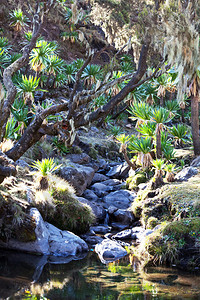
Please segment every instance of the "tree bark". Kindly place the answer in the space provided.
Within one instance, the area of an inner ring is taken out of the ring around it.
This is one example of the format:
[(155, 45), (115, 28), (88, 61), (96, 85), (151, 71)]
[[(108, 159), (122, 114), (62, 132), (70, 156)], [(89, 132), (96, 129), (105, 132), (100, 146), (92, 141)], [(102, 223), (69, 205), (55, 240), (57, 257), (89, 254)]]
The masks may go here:
[(192, 133), (192, 137), (194, 149), (194, 154), (196, 155), (200, 155), (200, 145), (199, 128), (199, 97), (195, 96), (194, 95), (191, 99), (191, 121)]

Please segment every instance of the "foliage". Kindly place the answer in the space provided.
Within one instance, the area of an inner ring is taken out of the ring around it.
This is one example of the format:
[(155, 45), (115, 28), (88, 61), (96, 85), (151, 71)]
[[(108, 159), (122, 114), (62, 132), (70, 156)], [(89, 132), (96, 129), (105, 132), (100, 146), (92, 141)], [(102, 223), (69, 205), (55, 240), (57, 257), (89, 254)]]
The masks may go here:
[(175, 140), (175, 145), (179, 144), (179, 145), (183, 146), (183, 143), (187, 143), (188, 141), (187, 135), (188, 133), (188, 127), (186, 125), (182, 124), (178, 124), (177, 126), (174, 125), (169, 131), (173, 136)]
[(28, 18), (26, 17), (21, 9), (22, 8), (17, 8), (19, 9), (15, 9), (10, 13), (11, 23), (10, 25), (13, 27), (16, 32), (18, 32), (22, 31), (22, 30), (25, 26), (28, 21)]
[(151, 110), (150, 106), (146, 103), (141, 101), (142, 102), (134, 102), (134, 104), (130, 105), (130, 107), (128, 111), (131, 115), (130, 119), (135, 120), (139, 120), (146, 121), (150, 120), (151, 116)]
[(50, 158), (46, 159), (44, 159), (41, 161), (38, 160), (31, 165), (31, 167), (35, 168), (42, 176), (46, 176), (53, 173), (59, 168), (60, 168), (61, 165), (56, 165), (54, 161), (54, 159)]

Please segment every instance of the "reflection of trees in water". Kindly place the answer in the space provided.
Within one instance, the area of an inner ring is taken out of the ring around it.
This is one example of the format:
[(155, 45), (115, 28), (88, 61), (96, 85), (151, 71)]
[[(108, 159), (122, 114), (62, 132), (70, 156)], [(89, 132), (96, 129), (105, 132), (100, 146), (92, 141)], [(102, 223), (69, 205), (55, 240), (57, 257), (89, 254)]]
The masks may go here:
[[(27, 255), (13, 252), (0, 253), (0, 283), (1, 299), (23, 299), (24, 289), (29, 289), (32, 294), (44, 295), (51, 300), (83, 300), (87, 299), (96, 300), (125, 300), (138, 299), (136, 300), (150, 299), (159, 300), (172, 298), (178, 295), (180, 300), (189, 295), (190, 299), (197, 299), (200, 288), (200, 277), (189, 274), (178, 273), (176, 269), (152, 268), (142, 272), (138, 267), (139, 261), (132, 255), (127, 256), (120, 260), (104, 265), (101, 264), (96, 254), (90, 252), (84, 260), (72, 261), (66, 264), (53, 264), (47, 263), (48, 257)], [(38, 282), (33, 282), (34, 278)]]

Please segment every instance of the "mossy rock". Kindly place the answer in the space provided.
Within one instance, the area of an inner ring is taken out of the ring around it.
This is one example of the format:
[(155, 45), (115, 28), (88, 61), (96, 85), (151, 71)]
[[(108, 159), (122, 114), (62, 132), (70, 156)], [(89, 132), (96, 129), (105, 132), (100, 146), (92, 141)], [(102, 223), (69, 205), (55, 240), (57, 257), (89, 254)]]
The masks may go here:
[(76, 197), (71, 186), (64, 180), (60, 179), (58, 182), (64, 182), (64, 186), (62, 185), (53, 188), (53, 190), (40, 191), (36, 192), (36, 201), (35, 205), (40, 212), (44, 220), (63, 230), (68, 230), (73, 232), (79, 234), (87, 232), (90, 226), (94, 221), (95, 218), (91, 209), (88, 205), (81, 203)]
[(36, 240), (36, 236), (35, 231), (36, 226), (35, 222), (26, 211), (26, 208), (20, 204), (20, 201), (14, 200), (11, 195), (0, 194), (0, 239), (4, 242), (12, 238), (22, 242), (31, 242)]
[(152, 229), (157, 226), (159, 222), (158, 218), (154, 217), (150, 217), (149, 219), (148, 217), (147, 224), (146, 228), (148, 229)]
[(136, 188), (139, 184), (144, 183), (147, 181), (147, 178), (145, 174), (143, 173), (137, 173), (136, 175), (128, 177), (126, 181), (127, 184), (129, 189), (133, 189)]
[(192, 269), (200, 267), (200, 259), (199, 255), (200, 247), (200, 218), (186, 218), (186, 219), (161, 224), (160, 227), (151, 234), (144, 239), (136, 251), (135, 251), (138, 257), (143, 260), (144, 265), (151, 265), (155, 264), (159, 265), (164, 264), (172, 264), (174, 263), (181, 267), (184, 262), (184, 267)]

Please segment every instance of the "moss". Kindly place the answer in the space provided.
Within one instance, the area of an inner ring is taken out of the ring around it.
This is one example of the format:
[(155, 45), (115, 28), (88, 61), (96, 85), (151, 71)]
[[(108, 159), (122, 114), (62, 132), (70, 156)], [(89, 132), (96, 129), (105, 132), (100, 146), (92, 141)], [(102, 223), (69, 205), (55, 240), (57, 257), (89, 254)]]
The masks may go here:
[(145, 183), (147, 180), (146, 174), (142, 173), (137, 173), (136, 175), (128, 177), (126, 181), (127, 184), (129, 189), (131, 189), (131, 190), (136, 188), (140, 183)]
[(159, 222), (157, 218), (155, 217), (150, 217), (149, 219), (148, 217), (147, 223), (147, 227), (146, 225), (147, 229), (153, 229), (157, 224), (158, 226), (158, 222)]
[(29, 215), (26, 211), (26, 208), (15, 199), (7, 193), (2, 193), (1, 191), (0, 196), (0, 238), (2, 241), (6, 241), (12, 238), (16, 239), (22, 242), (28, 242), (35, 241), (36, 237), (35, 230), (36, 226), (35, 222)]
[(77, 234), (85, 233), (94, 220), (94, 216), (91, 209), (88, 205), (81, 203), (76, 197), (73, 189), (65, 180), (59, 179), (54, 185), (53, 190), (40, 191), (36, 192), (36, 201), (35, 205), (39, 210), (44, 219), (55, 226), (63, 230), (68, 230), (73, 232)]
[(96, 159), (97, 159), (98, 153), (98, 151), (92, 147), (91, 148), (88, 154), (91, 158)]

